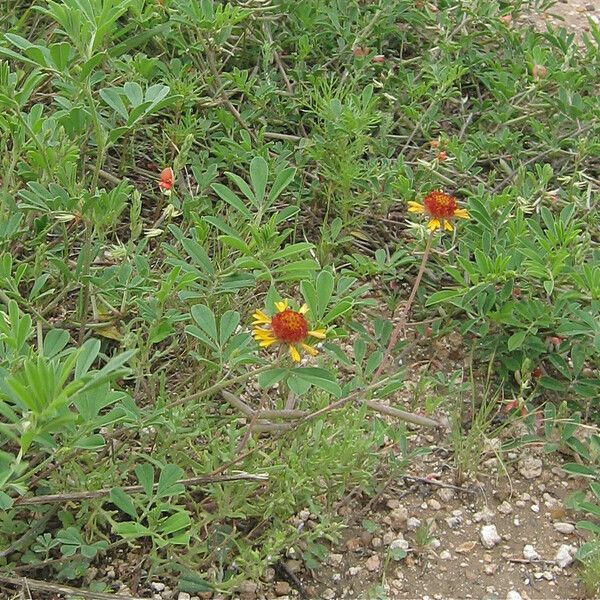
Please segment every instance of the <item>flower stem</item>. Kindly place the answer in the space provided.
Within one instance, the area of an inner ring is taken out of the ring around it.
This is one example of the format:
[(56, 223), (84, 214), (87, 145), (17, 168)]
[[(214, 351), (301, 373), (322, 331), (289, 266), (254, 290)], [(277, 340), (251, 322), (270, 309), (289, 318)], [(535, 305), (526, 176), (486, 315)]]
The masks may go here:
[(430, 255), (434, 233), (433, 229), (429, 234), (417, 276), (414, 283), (409, 297), (403, 309), (398, 322), (392, 333), (387, 347), (382, 360), (378, 368), (373, 377), (372, 381), (376, 382), (387, 367), (391, 357), (392, 352), (396, 344), (401, 333), (405, 328), (407, 320), (424, 272), (426, 264)]

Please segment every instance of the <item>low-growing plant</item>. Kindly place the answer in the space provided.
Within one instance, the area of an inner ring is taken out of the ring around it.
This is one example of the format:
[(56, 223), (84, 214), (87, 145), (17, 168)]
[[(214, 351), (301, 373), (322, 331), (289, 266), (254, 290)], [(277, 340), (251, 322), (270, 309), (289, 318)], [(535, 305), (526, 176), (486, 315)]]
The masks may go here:
[[(379, 2), (215, 2), (211, 0), (38, 0), (12, 3), (0, 15), (0, 503), (0, 575), (81, 583), (122, 551), (139, 561), (140, 587), (159, 576), (182, 592), (233, 591), (241, 579), (259, 578), (267, 566), (291, 551), (315, 568), (343, 526), (333, 507), (354, 488), (376, 496), (384, 486), (374, 474), (400, 474), (425, 448), (413, 448), (412, 433), (398, 422), (433, 427), (456, 390), (450, 375), (417, 384), (410, 412), (397, 399), (405, 386), (406, 354), (414, 347), (432, 357), (430, 342), (458, 329), (476, 370), (491, 366), (479, 402), (480, 381), (469, 381), (471, 427), (465, 431), (456, 406), (451, 437), (460, 478), (478, 469), (487, 439), (499, 433), (494, 416), (504, 417), (502, 395), (517, 402), (510, 415), (525, 419), (549, 451), (565, 447), (591, 461), (566, 419), (575, 408), (594, 420), (599, 368), (597, 215), (599, 122), (596, 103), (600, 33), (592, 23), (579, 48), (564, 30), (533, 31), (507, 26), (501, 15), (545, 7), (519, 0), (447, 4), (440, 10), (407, 0)], [(535, 413), (545, 403), (544, 436), (535, 427)], [(308, 509), (312, 518), (299, 527), (296, 515)]]

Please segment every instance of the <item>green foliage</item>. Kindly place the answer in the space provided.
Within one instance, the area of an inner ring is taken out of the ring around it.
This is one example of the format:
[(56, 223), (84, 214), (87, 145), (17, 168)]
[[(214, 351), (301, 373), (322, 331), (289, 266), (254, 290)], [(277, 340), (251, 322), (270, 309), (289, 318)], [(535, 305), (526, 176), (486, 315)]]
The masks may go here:
[[(442, 186), (456, 195), (472, 215), (451, 235), (437, 235), (410, 320), (420, 337), (460, 330), (477, 366), (490, 365), (494, 380), (483, 403), (473, 403), (474, 427), (465, 434), (455, 413), (454, 445), (460, 473), (475, 472), (503, 391), (531, 409), (545, 401), (547, 451), (565, 445), (586, 459), (578, 474), (596, 479), (595, 454), (574, 435), (573, 408), (597, 418), (600, 279), (596, 233), (600, 126), (597, 103), (600, 34), (594, 25), (579, 48), (564, 30), (533, 31), (506, 27), (499, 17), (531, 8), (518, 0), (500, 6), (492, 0), (431, 6), (407, 1), (215, 2), (211, 0), (15, 0), (0, 16), (0, 508), (0, 545), (12, 551), (0, 559), (0, 572), (13, 574), (16, 565), (58, 579), (84, 579), (94, 560), (110, 559), (119, 548), (147, 553), (148, 580), (159, 574), (189, 593), (233, 589), (241, 578), (258, 577), (268, 563), (295, 545), (308, 565), (316, 566), (341, 527), (331, 508), (354, 487), (374, 494), (377, 468), (401, 472), (413, 456), (409, 432), (367, 412), (357, 393), (392, 403), (405, 381), (399, 365), (377, 378), (394, 327), (383, 306), (394, 312), (406, 298), (427, 233), (421, 223), (404, 221), (406, 203)], [(250, 332), (255, 309), (272, 316), (283, 297), (297, 308), (306, 302), (309, 327), (327, 329), (327, 340), (317, 342), (318, 356), (297, 365), (279, 347), (258, 348)], [(223, 399), (232, 398), (251, 411), (319, 413), (294, 424), (254, 422), (252, 426)], [(193, 485), (194, 478), (238, 470), (265, 478)], [(303, 508), (311, 511), (311, 528), (296, 528), (289, 520)], [(424, 402), (427, 414), (447, 402), (446, 392)], [(401, 457), (382, 455), (379, 449), (392, 443), (402, 449)], [(173, 168), (173, 185), (160, 178), (165, 168)], [(596, 516), (593, 499), (578, 507)], [(55, 498), (75, 494), (68, 504)]]

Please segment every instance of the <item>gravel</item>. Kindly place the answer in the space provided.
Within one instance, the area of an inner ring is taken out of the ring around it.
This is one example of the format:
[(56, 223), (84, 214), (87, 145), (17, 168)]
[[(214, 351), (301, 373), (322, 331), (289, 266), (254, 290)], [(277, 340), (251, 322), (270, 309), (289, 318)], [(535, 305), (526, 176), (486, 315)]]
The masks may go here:
[(490, 524), (492, 525), (484, 525), (480, 530), (480, 540), (484, 547), (490, 549), (497, 545), (501, 540), (501, 538), (497, 531), (496, 525)]

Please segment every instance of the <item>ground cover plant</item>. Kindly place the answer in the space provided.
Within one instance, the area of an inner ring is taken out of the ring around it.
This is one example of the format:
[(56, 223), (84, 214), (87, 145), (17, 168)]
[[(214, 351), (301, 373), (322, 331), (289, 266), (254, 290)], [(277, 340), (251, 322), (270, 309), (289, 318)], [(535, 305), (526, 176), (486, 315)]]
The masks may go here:
[[(580, 423), (593, 432), (599, 419), (600, 275), (597, 204), (600, 184), (599, 28), (592, 23), (579, 42), (562, 28), (538, 32), (516, 25), (518, 15), (544, 5), (524, 2), (295, 1), (129, 0), (10, 0), (0, 16), (0, 579), (7, 587), (18, 577), (105, 592), (111, 583), (94, 577), (94, 568), (125, 554), (135, 566), (127, 583), (135, 592), (157, 576), (182, 592), (231, 592), (292, 551), (309, 565), (318, 565), (344, 525), (334, 509), (354, 489), (373, 497), (427, 448), (414, 442), (415, 430), (448, 424), (456, 453), (456, 482), (477, 476), (482, 441), (490, 429), (521, 419), (529, 433), (512, 444), (545, 442), (547, 452), (566, 451), (578, 460), (564, 468), (590, 479), (590, 490), (573, 499), (588, 537), (580, 558), (591, 589), (598, 560), (598, 437), (577, 438)], [(437, 382), (445, 391), (437, 402), (417, 390), (412, 407), (398, 401), (410, 363), (404, 360), (421, 339), (434, 340), (455, 332), (464, 338), (471, 364), (455, 386), (471, 400), (458, 402), (446, 375)], [(471, 429), (461, 430), (466, 405), (471, 405)], [(311, 515), (298, 525), (300, 510)]]

